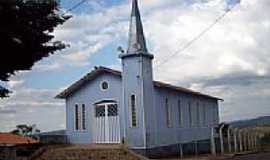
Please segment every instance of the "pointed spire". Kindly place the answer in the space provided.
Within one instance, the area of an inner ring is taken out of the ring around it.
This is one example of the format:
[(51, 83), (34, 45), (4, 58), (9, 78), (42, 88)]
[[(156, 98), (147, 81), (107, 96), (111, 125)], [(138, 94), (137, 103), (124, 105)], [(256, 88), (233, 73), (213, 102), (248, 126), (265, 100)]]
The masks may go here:
[(143, 28), (141, 20), (140, 13), (137, 0), (132, 0), (132, 9), (130, 22), (129, 35), (129, 41), (127, 54), (141, 53), (147, 53), (147, 49), (144, 35)]

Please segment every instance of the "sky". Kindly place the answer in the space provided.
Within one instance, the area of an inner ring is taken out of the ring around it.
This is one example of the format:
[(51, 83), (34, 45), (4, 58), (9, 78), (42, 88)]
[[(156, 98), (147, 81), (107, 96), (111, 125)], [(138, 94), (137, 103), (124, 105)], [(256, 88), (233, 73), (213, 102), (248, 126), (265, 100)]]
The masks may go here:
[[(270, 58), (269, 54), (270, 48), (270, 0), (160, 0), (139, 0), (139, 3), (148, 49), (155, 56), (154, 63), (154, 79), (171, 83), (223, 98), (225, 102), (220, 102), (220, 121), (230, 121), (270, 115)], [(32, 70), (18, 72), (5, 86), (13, 91), (9, 99), (0, 99), (0, 131), (10, 131), (18, 124), (35, 124), (43, 131), (65, 129), (65, 100), (54, 99), (55, 95), (92, 70), (94, 66), (105, 66), (120, 70), (120, 61), (116, 47), (121, 46), (125, 49), (127, 48), (128, 23), (131, 9), (130, 0), (90, 0), (67, 14), (74, 15), (71, 19), (54, 31), (55, 39), (63, 41), (71, 46), (35, 64)], [(211, 24), (233, 5), (237, 5), (224, 18), (185, 50), (179, 53), (178, 51)], [(76, 0), (61, 0), (61, 7), (63, 11), (79, 2)], [(161, 63), (168, 59), (167, 63)]]

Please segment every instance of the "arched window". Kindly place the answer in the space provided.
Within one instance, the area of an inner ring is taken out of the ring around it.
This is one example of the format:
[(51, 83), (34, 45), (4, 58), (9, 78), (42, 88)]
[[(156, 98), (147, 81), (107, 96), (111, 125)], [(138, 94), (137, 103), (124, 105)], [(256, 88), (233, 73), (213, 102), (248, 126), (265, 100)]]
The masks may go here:
[(137, 126), (137, 122), (136, 109), (136, 96), (135, 95), (131, 95), (130, 98), (130, 102), (131, 116), (131, 127), (136, 127)]

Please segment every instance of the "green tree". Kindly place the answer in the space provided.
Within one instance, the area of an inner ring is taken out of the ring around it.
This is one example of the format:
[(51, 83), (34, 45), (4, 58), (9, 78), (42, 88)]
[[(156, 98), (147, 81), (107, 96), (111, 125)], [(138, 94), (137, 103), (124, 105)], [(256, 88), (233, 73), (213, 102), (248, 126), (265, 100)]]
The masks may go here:
[[(58, 0), (0, 0), (0, 18), (1, 22), (0, 29), (0, 44), (1, 52), (0, 75), (0, 81), (8, 81), (8, 78), (16, 73), (16, 71), (25, 70), (30, 70), (34, 63), (51, 54), (66, 47), (66, 45), (60, 41), (53, 41), (54, 35), (53, 37), (52, 33), (57, 26), (63, 23), (71, 17), (60, 13)], [(0, 97), (7, 97), (9, 92), (8, 90), (1, 87), (0, 90)]]
[(17, 125), (15, 130), (11, 131), (11, 133), (23, 136), (31, 137), (32, 138), (37, 139), (37, 134), (41, 132), (39, 131), (41, 130), (37, 129), (36, 125), (32, 125), (20, 124), (22, 125)]

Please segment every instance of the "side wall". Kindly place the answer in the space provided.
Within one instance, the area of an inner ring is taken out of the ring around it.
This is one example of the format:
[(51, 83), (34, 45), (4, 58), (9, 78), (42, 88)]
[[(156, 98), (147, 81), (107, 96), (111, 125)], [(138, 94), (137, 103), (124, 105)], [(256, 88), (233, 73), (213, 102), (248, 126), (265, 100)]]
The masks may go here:
[[(188, 143), (193, 141), (209, 139), (211, 134), (211, 127), (219, 124), (219, 120), (218, 109), (218, 104), (217, 100), (209, 99), (196, 96), (189, 95), (184, 93), (175, 92), (170, 90), (159, 88), (155, 88), (155, 94), (154, 105), (156, 109), (156, 118), (157, 124), (156, 139), (151, 141), (152, 147), (164, 146), (181, 143)], [(167, 127), (167, 117), (165, 103), (165, 98), (168, 98), (169, 110), (171, 121), (171, 127)], [(178, 105), (178, 99), (181, 103), (180, 104), (182, 115), (182, 124), (181, 126)], [(192, 126), (190, 123), (190, 111), (191, 111), (192, 115)], [(191, 105), (191, 110), (187, 109), (189, 108), (189, 102)], [(199, 112), (199, 114), (196, 113)]]
[[(93, 143), (94, 139), (93, 138), (94, 128), (93, 123), (94, 125), (94, 119), (95, 115), (94, 104), (95, 103), (102, 100), (113, 100), (117, 101), (118, 105), (118, 113), (121, 114), (121, 100), (122, 94), (121, 77), (116, 76), (108, 74), (104, 74), (99, 76), (95, 79), (81, 87), (80, 89), (66, 99), (66, 119), (67, 131), (68, 141), (71, 143)], [(85, 103), (86, 109), (86, 130), (76, 131), (74, 125), (74, 116), (75, 104), (77, 104), (80, 106)], [(108, 82), (109, 88), (105, 91), (100, 89), (100, 84), (104, 81)]]

